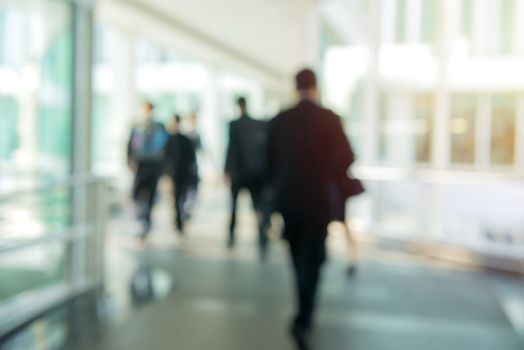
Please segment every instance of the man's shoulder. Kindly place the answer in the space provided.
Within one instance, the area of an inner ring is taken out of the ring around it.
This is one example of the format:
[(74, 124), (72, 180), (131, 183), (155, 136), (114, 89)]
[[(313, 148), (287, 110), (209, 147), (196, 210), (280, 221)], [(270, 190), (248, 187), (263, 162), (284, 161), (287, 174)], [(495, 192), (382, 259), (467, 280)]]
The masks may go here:
[(167, 133), (167, 130), (164, 124), (164, 123), (158, 121), (154, 121), (153, 123), (154, 127), (158, 130), (166, 131)]
[(278, 123), (286, 119), (294, 114), (295, 114), (296, 106), (293, 107), (281, 110), (274, 118), (270, 120), (270, 123)]
[(228, 123), (230, 129), (232, 129), (237, 127), (239, 127), (237, 126), (241, 124), (241, 120), (240, 118), (236, 118), (232, 120)]
[(175, 134), (177, 138), (183, 142), (188, 143), (192, 143), (191, 139), (188, 135), (178, 132), (180, 133)]
[(189, 136), (186, 135), (182, 133), (178, 132), (179, 133), (171, 134), (170, 135), (170, 139), (172, 143), (180, 145), (191, 145), (193, 144)]

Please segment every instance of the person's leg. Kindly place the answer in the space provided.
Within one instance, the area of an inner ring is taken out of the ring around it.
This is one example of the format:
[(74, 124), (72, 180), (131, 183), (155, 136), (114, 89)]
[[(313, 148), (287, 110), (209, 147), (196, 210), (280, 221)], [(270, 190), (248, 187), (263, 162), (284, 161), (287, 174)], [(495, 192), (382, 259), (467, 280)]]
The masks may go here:
[(268, 211), (264, 202), (263, 193), (263, 187), (257, 183), (252, 183), (248, 188), (251, 196), (253, 207), (255, 211), (257, 220), (258, 235), (258, 239), (260, 251), (260, 256), (263, 261), (265, 259), (267, 254), (268, 240), (267, 232), (269, 228), (270, 219), (267, 213)]
[(326, 254), (325, 247), (325, 229), (318, 225), (309, 225), (305, 230), (304, 254), (307, 258), (304, 260), (305, 268), (305, 285), (304, 298), (303, 321), (306, 327), (311, 327), (313, 323), (313, 320), (316, 307), (317, 297), (322, 265), (324, 263)]
[(136, 210), (136, 218), (141, 221), (143, 221), (145, 216), (146, 206), (145, 204), (146, 200), (146, 192), (145, 179), (143, 175), (137, 173), (135, 180), (133, 191), (133, 200), (135, 204)]
[(152, 212), (156, 195), (157, 187), (160, 175), (156, 173), (151, 173), (148, 177), (144, 184), (145, 207), (144, 218), (145, 224), (144, 231), (146, 235), (149, 232), (152, 224)]
[(228, 247), (231, 248), (234, 246), (235, 242), (235, 235), (236, 219), (237, 203), (238, 195), (241, 187), (236, 184), (231, 184), (231, 211), (229, 231), (228, 242)]
[(357, 243), (350, 229), (348, 222), (344, 222), (342, 226), (343, 226), (344, 233), (346, 240), (349, 256), (349, 264), (347, 270), (347, 275), (352, 276), (356, 273), (358, 260), (358, 250)]
[(188, 218), (192, 215), (196, 202), (198, 194), (198, 189), (200, 181), (198, 174), (198, 168), (196, 165), (192, 172), (190, 178), (187, 182), (185, 188), (185, 193), (184, 206), (183, 211), (186, 218)]
[(182, 188), (181, 184), (175, 182), (175, 221), (176, 227), (179, 233), (182, 234), (183, 232), (183, 215), (184, 197), (183, 193), (184, 189)]
[(296, 313), (293, 323), (293, 327), (307, 328), (305, 311), (307, 308), (308, 293), (307, 268), (307, 258), (305, 255), (305, 246), (302, 237), (303, 226), (300, 220), (290, 217), (285, 217), (285, 228), (287, 240), (288, 240), (292, 264), (295, 278), (296, 306)]

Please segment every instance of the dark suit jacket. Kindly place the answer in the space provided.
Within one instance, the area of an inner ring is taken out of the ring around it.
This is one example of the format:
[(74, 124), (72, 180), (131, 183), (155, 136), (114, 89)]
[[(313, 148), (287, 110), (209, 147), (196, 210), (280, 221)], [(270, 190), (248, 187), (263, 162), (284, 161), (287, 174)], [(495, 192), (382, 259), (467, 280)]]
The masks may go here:
[(184, 186), (189, 184), (197, 174), (196, 152), (192, 141), (186, 136), (180, 133), (171, 134), (167, 142), (165, 154), (166, 154), (166, 166), (168, 174), (171, 175), (176, 184)]
[(253, 119), (248, 116), (243, 116), (238, 119), (231, 122), (229, 126), (229, 143), (226, 156), (225, 171), (231, 178), (232, 182), (237, 184), (252, 181), (266, 177), (267, 166), (265, 161), (267, 145), (266, 141), (267, 137), (267, 122)]
[(330, 218), (330, 187), (339, 175), (347, 170), (355, 158), (343, 130), (340, 118), (332, 112), (312, 102), (302, 101), (296, 106), (286, 111), (282, 112), (270, 122), (268, 140), (268, 158), (269, 174), (274, 193), (276, 209), (284, 215), (292, 215), (301, 217), (321, 224), (328, 223)]

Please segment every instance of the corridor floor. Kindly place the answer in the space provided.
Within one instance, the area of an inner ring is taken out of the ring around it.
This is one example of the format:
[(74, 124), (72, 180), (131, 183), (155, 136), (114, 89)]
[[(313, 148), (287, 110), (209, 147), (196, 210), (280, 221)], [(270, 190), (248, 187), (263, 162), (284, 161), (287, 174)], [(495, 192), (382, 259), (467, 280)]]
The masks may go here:
[[(242, 205), (239, 227), (240, 241), (232, 253), (225, 248), (226, 207), (221, 203), (226, 193), (221, 189), (207, 190), (200, 194), (206, 199), (200, 203), (184, 237), (177, 236), (172, 229), (169, 203), (164, 199), (157, 208), (155, 229), (147, 244), (141, 244), (135, 236), (136, 226), (126, 219), (126, 214), (111, 224), (107, 261), (108, 273), (102, 313), (106, 321), (101, 331), (71, 339), (65, 345), (42, 347), (75, 350), (192, 350), (196, 349), (237, 350), (290, 350), (295, 348), (287, 332), (289, 319), (293, 312), (292, 278), (288, 264), (285, 243), (273, 238), (268, 262), (260, 262), (256, 251), (253, 221), (247, 201)], [(346, 275), (343, 241), (336, 237), (330, 240), (330, 258), (324, 270), (318, 315), (312, 341), (314, 350), (392, 350), (396, 349), (455, 350), (519, 350), (524, 348), (524, 283), (520, 277), (480, 271), (422, 258), (389, 248), (368, 244), (362, 245), (362, 256), (357, 275), (351, 278)], [(1, 349), (31, 349), (12, 345), (24, 343), (20, 340)]]

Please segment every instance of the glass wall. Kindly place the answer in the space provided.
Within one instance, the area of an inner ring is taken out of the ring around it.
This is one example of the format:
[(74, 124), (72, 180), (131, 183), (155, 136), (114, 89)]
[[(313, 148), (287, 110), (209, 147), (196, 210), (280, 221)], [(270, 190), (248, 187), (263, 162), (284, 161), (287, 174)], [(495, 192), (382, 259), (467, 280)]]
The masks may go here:
[(515, 95), (494, 95), (492, 101), (491, 150), (491, 162), (495, 165), (515, 165), (515, 149), (516, 127), (517, 99)]
[[(356, 223), (367, 222), (370, 234), (393, 233), (397, 236), (411, 235), (423, 240), (435, 239), (452, 244), (508, 255), (524, 252), (522, 218), (517, 211), (501, 211), (502, 195), (493, 190), (499, 186), (512, 207), (522, 208), (521, 175), (524, 171), (524, 153), (520, 149), (520, 135), (524, 133), (522, 92), (524, 87), (519, 68), (524, 65), (522, 50), (524, 40), (524, 0), (493, 0), (485, 1), (465, 0), (449, 1), (427, 0), (420, 1), (379, 0), (376, 8), (365, 1), (359, 1), (362, 17), (370, 20), (364, 24), (356, 24), (354, 37), (348, 38), (346, 44), (325, 48), (324, 65), (323, 97), (329, 108), (333, 108), (347, 120), (348, 135), (359, 145), (359, 162), (354, 172), (367, 181), (367, 194), (350, 208)], [(374, 33), (367, 30), (375, 24), (381, 33)], [(509, 178), (519, 179), (510, 183)]]
[(453, 94), (451, 101), (451, 119), (450, 123), (451, 141), (451, 162), (458, 164), (473, 164), (475, 160), (475, 131), (477, 111), (477, 96), (470, 94)]
[(416, 141), (416, 161), (419, 163), (429, 163), (431, 159), (433, 123), (434, 108), (434, 95), (429, 92), (425, 93), (419, 93), (414, 96), (414, 130)]
[[(70, 221), (70, 191), (66, 187), (39, 191), (35, 188), (41, 184), (68, 175), (70, 171), (71, 145), (73, 56), (72, 7), (70, 1), (48, 0), (0, 0), (0, 282), (0, 317), (3, 317), (4, 305), (15, 303), (21, 297), (29, 297), (35, 301), (39, 301), (38, 290), (67, 284), (68, 250), (70, 242), (64, 238), (53, 240), (55, 236), (65, 235)], [(49, 242), (33, 244), (35, 240), (50, 238)], [(10, 193), (19, 190), (18, 194), (10, 197)]]
[[(2, 0), (0, 4), (0, 134), (0, 165), (4, 170), (0, 178), (11, 172), (21, 172), (25, 175), (37, 173), (43, 175), (63, 175), (69, 171), (71, 111), (72, 47), (71, 16), (69, 6), (66, 2), (24, 0), (10, 1)], [(54, 20), (48, 21), (51, 16)]]
[(202, 178), (215, 177), (222, 173), (224, 152), (227, 142), (227, 129), (228, 121), (237, 116), (235, 98), (239, 95), (245, 95), (248, 99), (248, 109), (255, 118), (264, 118), (276, 114), (278, 109), (271, 97), (258, 82), (234, 71), (226, 71), (200, 60), (180, 53), (177, 49), (149, 37), (140, 35), (103, 22), (97, 23), (94, 76), (94, 124), (93, 137), (97, 138), (93, 145), (93, 157), (95, 173), (113, 177), (126, 178), (130, 181), (120, 181), (125, 187), (131, 180), (126, 164), (126, 145), (132, 125), (141, 119), (141, 105), (146, 99), (155, 105), (155, 118), (169, 126), (175, 113), (182, 117), (182, 130), (192, 133), (194, 128), (201, 135), (202, 151), (199, 157), (201, 163)]

